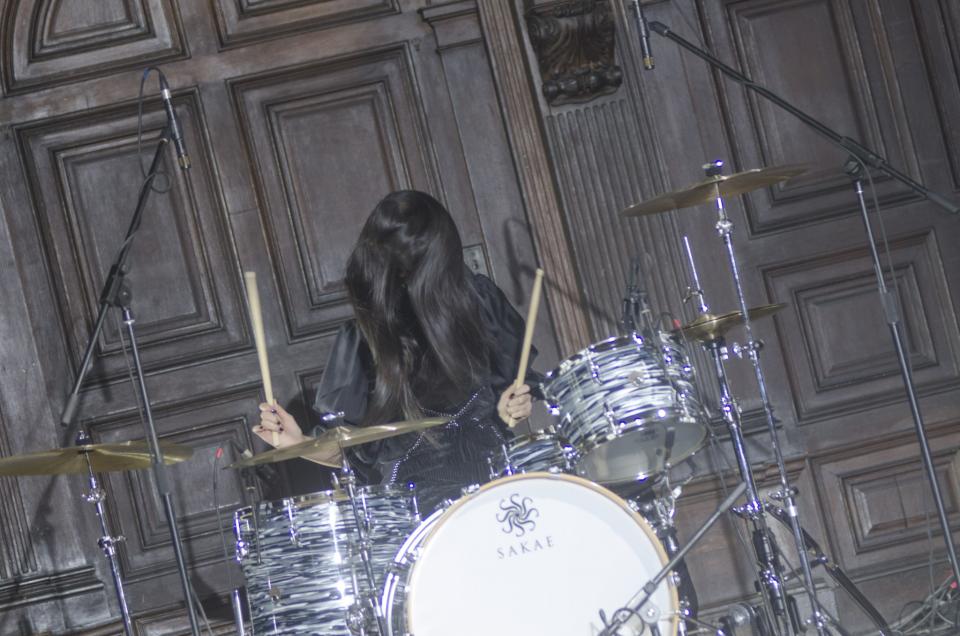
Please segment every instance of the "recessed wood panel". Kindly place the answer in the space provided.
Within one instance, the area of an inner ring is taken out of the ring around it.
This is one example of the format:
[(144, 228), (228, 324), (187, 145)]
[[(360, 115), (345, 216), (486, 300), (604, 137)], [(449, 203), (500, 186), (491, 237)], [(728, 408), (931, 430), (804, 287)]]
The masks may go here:
[[(881, 306), (874, 271), (865, 247), (765, 268), (764, 275), (772, 302), (786, 302), (793, 308), (776, 319), (778, 337), (792, 385), (795, 407), (802, 422), (903, 399), (902, 384), (889, 330)], [(935, 233), (931, 231), (895, 239), (891, 246), (906, 344), (915, 373), (915, 380), (922, 393), (956, 385), (960, 375), (960, 342)], [(891, 278), (886, 285), (895, 293)]]
[[(177, 167), (169, 146), (162, 157), (164, 174), (154, 180), (155, 191), (149, 192), (141, 226), (134, 237), (127, 267), (135, 325), (145, 367), (150, 370), (202, 360), (242, 348), (248, 341), (235, 269), (235, 258), (217, 193), (209, 151), (204, 142), (202, 113), (195, 93), (175, 100), (193, 165), (189, 180)], [(98, 308), (100, 290), (130, 225), (142, 182), (141, 165), (149, 165), (165, 117), (153, 102), (145, 114), (144, 141), (138, 155), (136, 109), (126, 108), (34, 124), (19, 131), (36, 206), (36, 221), (47, 242), (47, 258), (59, 303), (59, 315), (72, 360), (79, 362)], [(107, 320), (99, 346), (94, 374), (109, 377), (126, 372), (117, 320)]]
[[(25, 576), (37, 571), (37, 561), (23, 500), (15, 477), (0, 476), (0, 499), (3, 503), (0, 507), (0, 582)], [(0, 410), (0, 457), (11, 456), (11, 447), (7, 439), (8, 427)]]
[(2, 73), (5, 92), (20, 92), (67, 81), (74, 81), (87, 77), (104, 75), (126, 69), (179, 58), (186, 54), (175, 3), (155, 0), (44, 0), (36, 2), (13, 0), (7, 4), (2, 16)]
[[(820, 495), (827, 507), (826, 524), (835, 550), (834, 557), (850, 574), (855, 575), (878, 569), (910, 564), (912, 559), (926, 559), (930, 548), (927, 541), (928, 525), (935, 538), (940, 534), (936, 510), (914, 433), (910, 431), (889, 440), (866, 447), (862, 444), (814, 461), (813, 465)], [(951, 525), (960, 521), (957, 453), (960, 448), (960, 436), (946, 427), (940, 427), (938, 432), (929, 433), (938, 481)], [(936, 542), (938, 552), (942, 546)]]
[(272, 256), (278, 275), (289, 335), (292, 340), (329, 331), (350, 314), (342, 281), (345, 263), (364, 221), (384, 192), (411, 187), (436, 192), (418, 96), (404, 47), (362, 55), (326, 65), (318, 65), (272, 74), (269, 78), (237, 81), (233, 88), (248, 136), (265, 225), (269, 231)]
[(214, 8), (222, 47), (238, 46), (285, 35), (326, 28), (338, 25), (392, 14), (400, 11), (398, 0), (215, 0), (211, 3)]
[[(724, 3), (723, 24), (716, 24), (718, 29), (728, 28), (740, 67), (753, 80), (846, 137), (857, 140), (909, 173), (914, 162), (910, 131), (898, 129), (901, 106), (898, 95), (888, 85), (896, 79), (884, 76), (884, 68), (866, 63), (876, 57), (877, 42), (869, 37), (874, 2), (864, 2), (855, 11), (846, 3), (830, 0), (738, 0)], [(849, 152), (835, 146), (804, 123), (767, 100), (724, 79), (723, 87), (734, 105), (725, 118), (739, 169), (804, 163), (810, 171), (787, 182), (747, 196), (747, 211), (751, 231), (760, 234), (825, 220), (856, 212), (856, 199), (843, 168)], [(880, 201), (887, 203), (909, 198), (910, 192), (903, 186), (878, 175)]]

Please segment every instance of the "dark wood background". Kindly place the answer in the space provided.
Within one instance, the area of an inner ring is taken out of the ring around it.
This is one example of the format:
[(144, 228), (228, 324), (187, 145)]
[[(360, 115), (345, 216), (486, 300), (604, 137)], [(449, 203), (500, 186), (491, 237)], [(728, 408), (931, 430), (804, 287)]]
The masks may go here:
[[(449, 206), (461, 228), (469, 263), (488, 272), (522, 311), (537, 262), (550, 277), (537, 334), (542, 369), (613, 331), (629, 259), (647, 252), (647, 278), (659, 306), (681, 316), (684, 278), (678, 237), (689, 233), (713, 308), (731, 310), (735, 301), (709, 209), (624, 221), (616, 213), (628, 203), (697, 181), (704, 161), (723, 157), (731, 170), (809, 162), (816, 168), (795, 181), (729, 202), (750, 303), (789, 302), (787, 311), (758, 325), (771, 392), (792, 474), (799, 484), (805, 525), (889, 617), (928, 590), (930, 553), (937, 582), (946, 574), (936, 525), (927, 540), (928, 496), (892, 350), (879, 308), (854, 194), (842, 171), (843, 153), (656, 36), (656, 71), (637, 69), (635, 35), (613, 3), (622, 87), (588, 102), (552, 106), (545, 98), (523, 15), (546, 1), (476, 0), (442, 3), (419, 0), (7, 0), (0, 4), (0, 307), (0, 456), (57, 447), (67, 440), (57, 423), (95, 314), (99, 287), (125, 230), (138, 191), (137, 91), (143, 67), (161, 65), (171, 83), (194, 168), (186, 178), (166, 155), (167, 189), (152, 195), (130, 266), (139, 339), (161, 437), (195, 447), (195, 458), (173, 470), (191, 575), (224, 634), (229, 630), (223, 601), (237, 574), (224, 565), (212, 487), (215, 449), (254, 444), (249, 433), (262, 392), (241, 288), (243, 270), (258, 271), (276, 394), (304, 419), (334, 331), (348, 313), (341, 281), (343, 264), (361, 223), (382, 193), (402, 186), (430, 190)], [(950, 0), (663, 0), (645, 3), (649, 18), (663, 21), (847, 135), (860, 139), (931, 188), (960, 200), (960, 8)], [(118, 634), (116, 609), (91, 507), (79, 500), (85, 484), (77, 477), (0, 479), (0, 634)], [(960, 391), (960, 219), (951, 218), (889, 179), (877, 178), (918, 388), (952, 519), (960, 499)], [(119, 553), (139, 634), (184, 634), (179, 585), (149, 472), (113, 473), (106, 480), (113, 529), (127, 538)], [(80, 410), (97, 442), (142, 437), (117, 323), (110, 318)], [(712, 530), (691, 561), (696, 584), (708, 615), (750, 594), (751, 569), (731, 525)], [(697, 455), (699, 477), (687, 486), (677, 518), (689, 534), (722, 495), (723, 440), (717, 452)], [(742, 362), (730, 364), (757, 461), (770, 459), (751, 373)], [(219, 502), (227, 511), (273, 492), (245, 493), (239, 474), (219, 472)], [(275, 489), (302, 492), (323, 488), (323, 475), (294, 463), (279, 477)], [(854, 631), (866, 625), (849, 600), (818, 572), (826, 601)], [(152, 77), (144, 110), (144, 161), (164, 120)]]

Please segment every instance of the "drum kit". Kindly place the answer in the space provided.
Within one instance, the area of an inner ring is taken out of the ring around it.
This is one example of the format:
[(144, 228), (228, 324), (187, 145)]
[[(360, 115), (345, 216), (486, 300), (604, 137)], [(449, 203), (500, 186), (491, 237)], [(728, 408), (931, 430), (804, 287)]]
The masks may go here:
[[(812, 568), (821, 565), (876, 625), (881, 635), (890, 632), (880, 615), (799, 525), (795, 488), (789, 483), (760, 364), (761, 343), (753, 337), (752, 322), (782, 311), (784, 305), (747, 306), (723, 199), (786, 180), (803, 170), (792, 166), (721, 175), (722, 162), (705, 165), (705, 181), (627, 208), (622, 215), (634, 217), (711, 203), (717, 207), (717, 223), (739, 300), (738, 311), (710, 314), (686, 237), (690, 281), (687, 298), (695, 301), (696, 319), (664, 330), (656, 323), (643, 290), (631, 283), (624, 300), (623, 334), (588, 346), (547, 374), (541, 390), (556, 423), (548, 429), (509, 440), (496, 457), (489, 457), (490, 481), (465, 486), (460, 497), (422, 519), (414, 486), (359, 486), (350, 464), (349, 448), (445, 424), (443, 417), (370, 427), (347, 427), (328, 415), (329, 428), (317, 438), (237, 461), (229, 468), (240, 469), (301, 457), (338, 469), (335, 490), (255, 504), (234, 512), (236, 557), (245, 579), (247, 612), (236, 612), (238, 632), (257, 635), (406, 636), (488, 636), (492, 634), (651, 635), (751, 633), (769, 635), (848, 633), (818, 602)], [(719, 414), (728, 432), (742, 483), (683, 546), (677, 541), (673, 518), (680, 489), (671, 484), (671, 469), (703, 449), (714, 433), (711, 414), (701, 399), (690, 351), (695, 342), (711, 357), (720, 397)], [(680, 560), (717, 518), (730, 511), (752, 529), (757, 601), (711, 625), (697, 616), (696, 600)], [(107, 530), (97, 472), (149, 467), (151, 454), (143, 443), (91, 445), (85, 437), (73, 448), (0, 459), (0, 475), (87, 473), (103, 534), (99, 542), (110, 563), (125, 626), (129, 619), (115, 556), (116, 541)], [(734, 352), (753, 365), (781, 482), (768, 501), (759, 491), (725, 366)], [(790, 572), (769, 520), (790, 528), (801, 567)], [(166, 444), (162, 450), (167, 464), (188, 459), (191, 450)], [(728, 345), (725, 337), (737, 325), (745, 328), (746, 342)], [(804, 611), (794, 594), (798, 589), (809, 598)]]
[[(654, 323), (645, 292), (632, 282), (624, 299), (623, 334), (589, 345), (546, 375), (541, 390), (555, 423), (547, 429), (507, 441), (497, 456), (489, 458), (489, 482), (464, 486), (461, 496), (421, 520), (414, 486), (356, 486), (346, 450), (360, 444), (441, 424), (444, 420), (414, 421), (364, 429), (336, 426), (298, 446), (274, 450), (233, 464), (236, 469), (302, 456), (340, 469), (339, 490), (252, 505), (234, 513), (238, 560), (244, 575), (253, 634), (306, 634), (402, 636), (475, 636), (495, 634), (673, 635), (695, 633), (729, 635), (737, 632), (770, 635), (847, 633), (818, 602), (811, 568), (821, 566), (885, 634), (885, 620), (799, 525), (795, 489), (788, 481), (760, 365), (761, 342), (754, 340), (751, 323), (784, 309), (784, 304), (747, 307), (723, 199), (778, 183), (804, 171), (793, 165), (722, 176), (720, 161), (705, 166), (705, 181), (627, 208), (623, 216), (638, 216), (712, 203), (718, 208), (717, 230), (725, 246), (740, 304), (739, 310), (713, 315), (708, 308), (688, 241), (683, 237), (691, 278), (687, 298), (695, 301), (696, 318), (666, 331)], [(697, 342), (712, 360), (720, 396), (719, 415), (728, 431), (742, 482), (693, 537), (681, 547), (673, 525), (679, 488), (670, 484), (671, 469), (703, 449), (713, 434), (710, 413), (701, 400), (689, 347)], [(681, 559), (717, 518), (730, 510), (752, 528), (758, 602), (723, 616), (716, 626), (697, 617), (695, 594)], [(724, 366), (734, 353), (753, 363), (780, 473), (780, 487), (764, 502), (756, 484), (736, 402)], [(795, 532), (800, 567), (789, 572), (769, 520)], [(744, 344), (728, 344), (725, 336), (738, 325), (747, 329)], [(803, 616), (793, 589), (808, 595), (809, 616)], [(745, 504), (733, 505), (745, 493)]]

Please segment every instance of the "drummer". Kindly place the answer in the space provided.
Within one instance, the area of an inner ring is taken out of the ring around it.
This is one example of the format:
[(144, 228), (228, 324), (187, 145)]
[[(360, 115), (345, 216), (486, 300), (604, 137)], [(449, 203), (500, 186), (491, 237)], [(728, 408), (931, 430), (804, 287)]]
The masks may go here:
[[(530, 416), (532, 407), (531, 384), (537, 386), (539, 375), (529, 372), (526, 384), (514, 389), (513, 377), (518, 367), (525, 323), (492, 280), (469, 271), (463, 261), (461, 240), (451, 215), (436, 199), (422, 192), (408, 190), (391, 193), (381, 200), (367, 219), (347, 264), (345, 283), (355, 318), (343, 324), (334, 341), (313, 405), (319, 414), (343, 412), (345, 423), (363, 426), (428, 417), (448, 417), (450, 423), (421, 433), (413, 433), (352, 449), (351, 459), (371, 483), (416, 484), (422, 514), (427, 515), (445, 499), (457, 499), (463, 486), (484, 482), (489, 478), (488, 457), (498, 454), (504, 442), (512, 436), (510, 429)], [(301, 425), (279, 405), (260, 404), (261, 419), (254, 432), (269, 443), (284, 447), (306, 440)]]

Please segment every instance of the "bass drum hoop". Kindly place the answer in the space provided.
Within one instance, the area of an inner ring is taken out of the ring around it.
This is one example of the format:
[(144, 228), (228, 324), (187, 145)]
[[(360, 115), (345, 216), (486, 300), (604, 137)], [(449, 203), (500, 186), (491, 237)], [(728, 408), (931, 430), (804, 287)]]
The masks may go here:
[[(387, 574), (381, 601), (381, 608), (387, 628), (387, 636), (415, 636), (404, 629), (398, 632), (394, 628), (394, 610), (397, 603), (403, 602), (403, 626), (410, 626), (410, 612), (413, 606), (411, 593), (408, 589), (418, 559), (449, 516), (468, 502), (476, 495), (508, 482), (538, 478), (568, 482), (587, 488), (607, 498), (628, 514), (642, 530), (655, 550), (662, 567), (669, 562), (669, 558), (659, 539), (647, 520), (629, 506), (624, 499), (600, 485), (578, 476), (545, 472), (530, 472), (504, 477), (490, 482), (463, 496), (448, 507), (434, 512), (412, 533), (400, 548)], [(660, 585), (667, 585), (673, 610), (679, 609), (679, 599), (676, 587), (668, 583), (669, 576)], [(668, 636), (676, 636), (679, 624), (679, 611), (674, 611)], [(401, 582), (404, 589), (398, 593), (398, 587)], [(638, 582), (638, 592), (644, 582)]]

